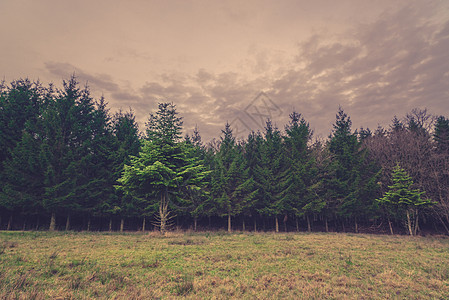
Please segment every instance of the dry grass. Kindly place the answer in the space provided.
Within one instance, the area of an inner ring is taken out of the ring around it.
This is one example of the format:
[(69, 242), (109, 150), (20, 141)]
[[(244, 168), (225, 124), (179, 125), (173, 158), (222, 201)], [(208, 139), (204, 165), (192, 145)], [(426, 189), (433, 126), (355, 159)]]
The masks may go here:
[(340, 234), (307, 234), (237, 233), (229, 235), (223, 232), (213, 233), (167, 233), (164, 237), (157, 233), (140, 234), (16, 232), (0, 232), (0, 299), (99, 299), (199, 298), (229, 298), (250, 299), (254, 298), (367, 299), (421, 299), (425, 298), (440, 299), (449, 298), (449, 239), (442, 237), (419, 237)]

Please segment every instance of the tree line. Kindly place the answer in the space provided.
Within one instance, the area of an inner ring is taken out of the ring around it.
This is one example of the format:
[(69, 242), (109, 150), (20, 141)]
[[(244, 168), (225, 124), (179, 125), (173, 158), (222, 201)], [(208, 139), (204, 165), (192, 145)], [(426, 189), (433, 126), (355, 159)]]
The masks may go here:
[(414, 235), (424, 232), (449, 233), (449, 118), (432, 116), (425, 110), (414, 109), (402, 119), (394, 117), (389, 128), (353, 130), (350, 117), (339, 107), (331, 133), (326, 140), (314, 139), (309, 123), (297, 112), (291, 112), (288, 124), (280, 129), (268, 119), (263, 132), (252, 132), (244, 139), (236, 139), (230, 124), (225, 124), (220, 137), (204, 145), (197, 127), (191, 134), (182, 135), (182, 119), (173, 103), (159, 103), (158, 110), (150, 114), (144, 130), (140, 131), (132, 110), (111, 114), (104, 99), (94, 100), (87, 86), (82, 88), (73, 76), (60, 89), (23, 79), (0, 85), (0, 229), (97, 230), (143, 230), (156, 229), (163, 232), (172, 228), (245, 230), (304, 231), (338, 231), (403, 233)]

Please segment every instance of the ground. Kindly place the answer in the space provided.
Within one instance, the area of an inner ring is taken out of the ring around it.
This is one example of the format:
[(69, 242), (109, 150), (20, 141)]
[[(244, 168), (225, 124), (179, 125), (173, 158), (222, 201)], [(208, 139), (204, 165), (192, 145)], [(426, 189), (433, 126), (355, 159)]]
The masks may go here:
[(164, 236), (157, 233), (129, 233), (125, 234), (58, 232), (4, 232), (0, 233), (0, 299), (92, 299), (138, 299), (183, 297), (194, 299), (203, 298), (274, 299), (278, 298), (337, 299), (398, 299), (449, 298), (449, 238), (442, 236), (420, 237), (325, 233), (288, 233), (284, 234), (266, 233), (238, 233), (228, 234), (224, 232), (194, 233), (168, 233)]

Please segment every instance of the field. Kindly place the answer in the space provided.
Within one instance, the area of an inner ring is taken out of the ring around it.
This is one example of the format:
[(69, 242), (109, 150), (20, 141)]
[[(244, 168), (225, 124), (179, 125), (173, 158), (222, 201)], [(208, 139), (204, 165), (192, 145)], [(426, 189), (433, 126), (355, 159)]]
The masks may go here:
[(137, 299), (185, 297), (193, 299), (204, 298), (270, 299), (275, 298), (348, 299), (431, 298), (436, 299), (449, 298), (449, 239), (445, 237), (415, 237), (325, 233), (309, 234), (239, 233), (227, 234), (223, 232), (205, 233), (169, 233), (164, 236), (157, 233), (144, 234), (140, 233), (118, 234), (98, 233), (0, 232), (0, 299), (88, 299), (92, 298), (111, 299)]

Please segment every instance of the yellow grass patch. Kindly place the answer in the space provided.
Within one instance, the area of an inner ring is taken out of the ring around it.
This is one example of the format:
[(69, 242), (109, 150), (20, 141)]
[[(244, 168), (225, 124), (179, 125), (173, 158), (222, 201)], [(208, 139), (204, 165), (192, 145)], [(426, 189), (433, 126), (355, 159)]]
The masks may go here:
[(193, 299), (204, 298), (307, 298), (314, 299), (333, 298), (337, 299), (372, 298), (449, 298), (449, 239), (442, 237), (418, 237), (340, 234), (331, 233), (307, 234), (240, 233), (228, 234), (223, 232), (195, 234), (178, 232), (139, 234), (19, 232), (0, 232), (0, 299), (43, 299), (47, 298), (76, 299), (96, 298), (139, 299), (184, 297)]

